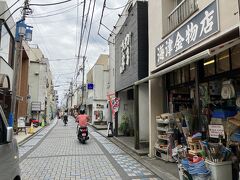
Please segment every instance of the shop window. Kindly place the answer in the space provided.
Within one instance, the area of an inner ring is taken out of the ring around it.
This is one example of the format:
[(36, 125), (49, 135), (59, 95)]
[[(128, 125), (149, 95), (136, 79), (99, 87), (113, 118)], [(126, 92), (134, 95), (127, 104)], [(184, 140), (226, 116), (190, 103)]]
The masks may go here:
[(9, 60), (9, 55), (10, 57), (9, 51), (10, 53), (10, 48), (11, 38), (8, 31), (5, 26), (4, 24), (3, 26), (0, 20), (0, 55), (7, 63)]
[(215, 61), (213, 57), (210, 58), (205, 60), (204, 61), (204, 75), (205, 77), (215, 75)]
[(169, 76), (170, 86), (174, 86), (174, 73), (172, 72), (168, 74), (170, 75)]
[(216, 67), (217, 73), (221, 73), (227, 71), (231, 70), (230, 69), (229, 54), (229, 50), (226, 50), (220, 53), (216, 56)]
[(240, 45), (236, 45), (238, 46), (233, 46), (235, 47), (231, 48), (231, 58), (232, 62), (231, 60), (232, 65), (232, 69), (236, 69), (240, 68)]
[(180, 84), (181, 84), (181, 69), (178, 69), (174, 71), (174, 77), (175, 85)]
[(189, 66), (186, 66), (182, 68), (182, 83), (189, 82)]
[(134, 100), (134, 93), (133, 89), (131, 89), (127, 91), (127, 100)]
[(195, 70), (196, 72), (195, 64), (190, 64), (190, 81), (194, 81), (195, 79)]

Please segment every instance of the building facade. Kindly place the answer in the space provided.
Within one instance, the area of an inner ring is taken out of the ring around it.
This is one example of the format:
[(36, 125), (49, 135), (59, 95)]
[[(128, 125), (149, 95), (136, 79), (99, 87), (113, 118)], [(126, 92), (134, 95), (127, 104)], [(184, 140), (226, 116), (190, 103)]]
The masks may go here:
[[(11, 95), (10, 93), (12, 90), (13, 70), (14, 66), (14, 42), (15, 24), (13, 18), (9, 18), (5, 23), (5, 20), (9, 17), (10, 13), (9, 11), (8, 11), (1, 16), (0, 17), (0, 91), (0, 103), (4, 111), (6, 116), (8, 116), (10, 112), (11, 108)], [(0, 14), (8, 9), (6, 2), (0, 1)]]
[(126, 18), (119, 31), (115, 38), (115, 87), (116, 95), (120, 100), (120, 105), (118, 113), (116, 114), (115, 125), (116, 135), (122, 135), (135, 137), (135, 148), (138, 149), (141, 142), (148, 142), (149, 135), (148, 126), (148, 104), (143, 102), (148, 102), (148, 85), (147, 83), (136, 86), (133, 84), (137, 81), (147, 76), (148, 76), (148, 7), (147, 2), (143, 1), (136, 1), (129, 4), (125, 11), (127, 13)]
[[(235, 85), (239, 80), (239, 70), (240, 66), (239, 59), (239, 13), (239, 4), (238, 0), (224, 1), (215, 0), (207, 1), (184, 0), (186, 1), (171, 0), (167, 1), (161, 0), (157, 1), (151, 0), (149, 2), (149, 76), (138, 83), (149, 81), (149, 106), (150, 148), (149, 155), (152, 157), (156, 155), (156, 143), (158, 140), (158, 134), (156, 118), (164, 113), (194, 112), (193, 120), (195, 118), (191, 131), (200, 131), (205, 133), (206, 129), (206, 125), (202, 117), (206, 118), (209, 122), (213, 119), (206, 112), (212, 104), (224, 110), (231, 99), (233, 102), (239, 96), (235, 94), (229, 98), (224, 98), (224, 92), (220, 92), (228, 81), (230, 86), (235, 88), (235, 92), (239, 92), (239, 87)], [(213, 113), (216, 109), (211, 107)], [(218, 102), (223, 100), (222, 105)], [(156, 17), (160, 18), (157, 22)], [(236, 106), (232, 107), (235, 111)]]
[(28, 51), (30, 59), (29, 85), (29, 93), (30, 97), (29, 104), (29, 115), (35, 118), (43, 120), (47, 120), (47, 122), (52, 119), (53, 115), (55, 115), (56, 106), (55, 99), (54, 86), (52, 82), (52, 77), (48, 60), (49, 59), (45, 58), (42, 52), (37, 45), (31, 45), (31, 51)]
[(97, 122), (105, 121), (106, 122), (105, 116), (105, 112), (107, 101), (107, 87), (109, 83), (109, 74), (108, 76), (109, 70), (108, 62), (109, 60), (109, 56), (107, 55), (101, 54), (98, 59), (94, 65), (89, 71), (87, 74), (87, 97), (86, 101), (87, 111), (90, 117), (92, 125), (93, 124)]
[(4, 12), (0, 18), (0, 72), (1, 80), (0, 84), (2, 85), (1, 94), (1, 104), (5, 112), (7, 117), (9, 115), (11, 107), (11, 96), (10, 92), (12, 91), (13, 77), (14, 68), (17, 66), (20, 67), (17, 76), (17, 91), (16, 93), (17, 97), (15, 113), (15, 125), (19, 117), (27, 117), (28, 95), (28, 80), (29, 62), (29, 58), (27, 52), (29, 47), (26, 41), (23, 41), (23, 46), (22, 55), (18, 62), (18, 66), (16, 63), (18, 57), (14, 57), (15, 51), (15, 32), (16, 28), (15, 27), (15, 23), (11, 15), (10, 11), (5, 11), (8, 9), (6, 1), (0, 1), (0, 13)]

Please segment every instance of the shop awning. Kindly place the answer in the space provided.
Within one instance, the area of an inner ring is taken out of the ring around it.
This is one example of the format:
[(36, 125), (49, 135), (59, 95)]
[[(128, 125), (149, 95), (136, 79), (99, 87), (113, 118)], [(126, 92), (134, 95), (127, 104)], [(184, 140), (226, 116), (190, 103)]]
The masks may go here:
[(192, 63), (197, 61), (201, 59), (207, 58), (215, 55), (238, 44), (240, 44), (240, 40), (239, 38), (235, 38), (237, 39), (234, 39), (225, 43), (221, 44), (217, 46), (206, 50), (199, 53), (184, 60), (166, 68), (149, 76), (138, 81), (134, 83), (134, 85), (138, 85), (147, 82), (152, 79), (156, 78), (172, 71), (185, 66)]
[(197, 54), (186, 59), (180, 62), (166, 68), (145, 78), (138, 81), (134, 83), (134, 85), (138, 85), (146, 82), (152, 79), (156, 78), (165, 74), (174, 70), (185, 66), (191, 63), (198, 61), (198, 60), (206, 58), (211, 56), (209, 48), (208, 50), (206, 50)]

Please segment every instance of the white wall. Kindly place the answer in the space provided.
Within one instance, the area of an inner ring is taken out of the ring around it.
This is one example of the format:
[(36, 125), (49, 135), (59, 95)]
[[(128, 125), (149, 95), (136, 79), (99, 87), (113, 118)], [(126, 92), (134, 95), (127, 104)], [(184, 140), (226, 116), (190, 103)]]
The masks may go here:
[(105, 96), (106, 95), (103, 95), (104, 84), (104, 80), (103, 67), (102, 65), (96, 65), (98, 64), (94, 65), (93, 70), (93, 75), (94, 91), (94, 99), (106, 99)]
[(38, 101), (39, 91), (39, 74), (38, 75), (34, 74), (37, 72), (39, 73), (40, 72), (40, 67), (38, 63), (30, 63), (29, 74), (29, 92), (31, 96), (31, 101)]
[(148, 83), (143, 83), (145, 84), (139, 85), (139, 135), (140, 141), (149, 141), (149, 103), (148, 105), (149, 99), (149, 92)]
[(46, 73), (47, 68), (46, 70), (46, 64), (40, 64), (39, 82), (39, 94), (38, 101), (42, 102), (41, 103), (41, 110), (44, 111), (45, 109), (45, 97), (47, 97), (47, 91), (46, 84), (47, 80)]
[[(10, 29), (11, 33), (15, 36), (15, 32), (16, 28), (15, 27), (15, 23), (13, 17), (11, 15), (11, 11), (8, 11), (5, 13), (1, 16), (0, 15), (0, 19), (5, 19), (10, 18), (7, 20), (7, 24)], [(7, 3), (4, 1), (0, 1), (0, 14), (3, 14), (1, 13), (8, 9)]]

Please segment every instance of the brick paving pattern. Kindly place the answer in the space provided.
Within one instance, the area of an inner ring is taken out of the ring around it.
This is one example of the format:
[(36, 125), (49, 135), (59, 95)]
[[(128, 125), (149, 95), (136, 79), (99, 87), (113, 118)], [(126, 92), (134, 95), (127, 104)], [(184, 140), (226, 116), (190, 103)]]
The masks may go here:
[[(68, 126), (63, 126), (62, 120), (58, 120), (57, 125), (52, 129), (53, 126), (46, 128), (33, 138), (21, 146), (19, 147), (21, 160), (21, 164), (20, 165), (22, 173), (22, 180), (33, 180), (37, 179), (44, 180), (51, 180), (55, 179), (64, 180), (76, 180), (80, 179), (85, 180), (121, 180), (119, 179), (128, 180), (132, 179), (149, 180), (154, 180), (158, 179), (156, 176), (127, 154), (117, 146), (104, 137), (89, 127), (90, 137), (86, 144), (80, 144), (77, 139), (76, 134), (76, 125), (73, 118), (70, 117)], [(47, 134), (50, 129), (52, 131)]]

